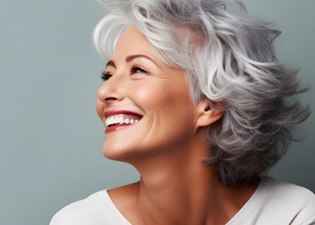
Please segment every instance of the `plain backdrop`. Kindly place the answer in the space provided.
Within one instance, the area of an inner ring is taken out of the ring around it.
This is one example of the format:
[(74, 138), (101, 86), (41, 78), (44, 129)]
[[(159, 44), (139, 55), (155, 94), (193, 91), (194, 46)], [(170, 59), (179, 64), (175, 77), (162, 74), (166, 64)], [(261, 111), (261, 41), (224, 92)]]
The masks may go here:
[[(91, 36), (95, 24), (106, 12), (93, 0), (38, 0), (18, 1), (0, 0), (0, 173), (0, 225), (41, 225), (48, 224), (51, 218), (59, 209), (72, 202), (83, 198), (99, 190), (125, 184), (138, 179), (138, 174), (128, 165), (107, 160), (102, 156), (103, 130), (95, 112), (95, 92), (101, 83), (100, 74), (105, 62), (98, 56), (93, 47)], [(315, 0), (245, 0), (249, 13), (256, 17), (275, 22), (282, 33), (275, 43), (279, 59), (285, 64), (301, 67), (302, 83), (315, 87), (314, 73), (315, 33)], [(295, 132), (302, 141), (291, 145), (289, 152), (281, 162), (271, 170), (271, 174), (277, 178), (305, 186), (315, 191), (315, 137), (315, 117), (313, 113), (310, 118)], [(304, 102), (310, 103), (314, 111), (315, 104), (313, 88), (302, 96)]]

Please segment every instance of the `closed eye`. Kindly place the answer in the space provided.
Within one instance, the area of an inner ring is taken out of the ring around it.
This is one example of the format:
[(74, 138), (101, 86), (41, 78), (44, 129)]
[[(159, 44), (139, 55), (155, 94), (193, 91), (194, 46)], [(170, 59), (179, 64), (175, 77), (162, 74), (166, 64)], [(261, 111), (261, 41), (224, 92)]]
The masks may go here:
[(144, 73), (148, 74), (148, 71), (140, 66), (138, 65), (136, 65), (132, 67), (130, 71), (131, 76), (133, 74)]
[(101, 79), (104, 81), (106, 81), (113, 75), (109, 72), (107, 72), (103, 71), (101, 75)]

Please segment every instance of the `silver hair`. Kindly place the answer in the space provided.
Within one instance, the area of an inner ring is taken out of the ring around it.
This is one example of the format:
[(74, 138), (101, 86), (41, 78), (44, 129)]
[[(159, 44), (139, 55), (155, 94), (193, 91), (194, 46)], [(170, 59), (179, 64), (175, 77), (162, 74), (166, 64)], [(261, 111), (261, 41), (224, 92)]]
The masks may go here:
[[(136, 26), (147, 38), (154, 47), (158, 56), (167, 64), (185, 69), (191, 90), (193, 102), (203, 98), (208, 98), (211, 103), (211, 107), (224, 112), (222, 119), (213, 125), (209, 126), (207, 137), (211, 144), (211, 148), (206, 163), (214, 165), (221, 180), (228, 185), (234, 185), (251, 182), (257, 178), (276, 163), (286, 151), (289, 143), (292, 139), (291, 128), (306, 119), (310, 113), (309, 107), (302, 107), (296, 98), (290, 98), (305, 90), (299, 86), (298, 70), (288, 70), (279, 63), (275, 55), (272, 42), (281, 33), (273, 28), (272, 24), (256, 20), (248, 16), (244, 5), (240, 1), (206, 0), (122, 0), (104, 4), (110, 12), (96, 26), (94, 34), (94, 42), (97, 50), (106, 60), (110, 59), (120, 34), (130, 26)], [(230, 9), (229, 5), (238, 6)]]

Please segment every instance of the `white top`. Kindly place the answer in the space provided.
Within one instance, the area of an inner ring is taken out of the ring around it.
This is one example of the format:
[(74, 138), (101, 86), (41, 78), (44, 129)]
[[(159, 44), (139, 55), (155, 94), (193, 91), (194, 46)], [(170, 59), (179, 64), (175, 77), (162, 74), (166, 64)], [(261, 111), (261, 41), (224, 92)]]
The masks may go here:
[[(280, 182), (268, 177), (264, 177), (260, 183), (256, 191), (248, 201), (230, 221), (225, 225), (315, 225), (315, 195), (310, 191), (302, 187), (292, 184)], [(87, 198), (73, 203), (60, 210), (51, 220), (50, 225), (132, 225), (120, 212), (116, 207), (105, 190), (92, 194)]]

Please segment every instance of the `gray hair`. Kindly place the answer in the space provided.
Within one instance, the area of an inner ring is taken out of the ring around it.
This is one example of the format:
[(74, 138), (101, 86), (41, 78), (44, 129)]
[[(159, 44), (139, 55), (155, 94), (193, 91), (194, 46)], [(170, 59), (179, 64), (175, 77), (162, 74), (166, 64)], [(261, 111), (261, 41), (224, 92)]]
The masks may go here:
[[(300, 92), (304, 91), (299, 84), (298, 70), (288, 70), (280, 64), (275, 56), (272, 42), (280, 33), (269, 23), (258, 21), (249, 17), (243, 4), (239, 1), (205, 0), (124, 0), (113, 2), (105, 5), (110, 12), (96, 26), (94, 34), (94, 42), (97, 50), (106, 59), (110, 59), (120, 34), (130, 26), (136, 26), (147, 38), (154, 47), (158, 56), (169, 65), (179, 67), (186, 70), (193, 102), (203, 98), (208, 98), (212, 102), (211, 107), (224, 111), (222, 119), (213, 125), (209, 126), (207, 135), (211, 148), (206, 163), (214, 165), (221, 180), (228, 185), (234, 185), (251, 182), (276, 163), (285, 152), (292, 137), (291, 130), (292, 126), (305, 120), (310, 114), (309, 108), (301, 106), (298, 100), (290, 98)], [(231, 2), (239, 8), (231, 10), (227, 7)]]

